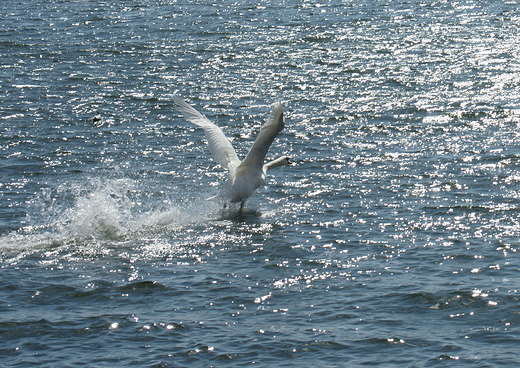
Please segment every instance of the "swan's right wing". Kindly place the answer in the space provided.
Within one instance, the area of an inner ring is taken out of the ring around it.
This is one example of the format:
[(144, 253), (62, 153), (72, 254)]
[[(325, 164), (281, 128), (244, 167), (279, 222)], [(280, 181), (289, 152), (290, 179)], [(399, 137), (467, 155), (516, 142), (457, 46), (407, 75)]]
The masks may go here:
[(242, 163), (242, 167), (262, 167), (268, 151), (274, 140), (284, 127), (284, 120), (282, 106), (280, 102), (276, 102), (273, 106), (270, 116), (267, 121), (263, 124), (253, 145), (248, 154)]
[(211, 152), (216, 162), (229, 171), (233, 173), (240, 163), (235, 151), (230, 142), (219, 127), (213, 123), (180, 98), (174, 95), (173, 100), (177, 106), (176, 109), (190, 122), (203, 128)]

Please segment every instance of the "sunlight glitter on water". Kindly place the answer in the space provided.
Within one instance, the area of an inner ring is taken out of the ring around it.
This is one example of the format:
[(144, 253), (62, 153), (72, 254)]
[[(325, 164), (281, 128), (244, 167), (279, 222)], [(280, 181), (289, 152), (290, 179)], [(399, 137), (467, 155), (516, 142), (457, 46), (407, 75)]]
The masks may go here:
[[(121, 347), (119, 365), (168, 364), (199, 366), (226, 364), (302, 365), (322, 358), (332, 365), (433, 365), (448, 359), (469, 367), (479, 364), (517, 364), (515, 301), (518, 293), (515, 258), (518, 253), (518, 147), (517, 8), (508, 2), (413, 3), (346, 2), (256, 4), (223, 2), (208, 4), (160, 1), (144, 4), (99, 3), (95, 9), (82, 2), (67, 6), (49, 1), (29, 9), (22, 3), (10, 3), (0, 27), (10, 39), (1, 51), (6, 75), (0, 94), (6, 108), (0, 142), (3, 210), (0, 249), (2, 261), (2, 313), (9, 361), (28, 362), (34, 357), (70, 364), (109, 364), (113, 346)], [(207, 207), (206, 198), (212, 196), (226, 176), (211, 160), (203, 136), (173, 113), (171, 94), (176, 93), (195, 103), (224, 129), (241, 153), (246, 153), (271, 102), (282, 99), (287, 123), (271, 153), (291, 154), (298, 165), (274, 173), (248, 204), (244, 215)], [(91, 121), (97, 110), (103, 117), (103, 124)]]

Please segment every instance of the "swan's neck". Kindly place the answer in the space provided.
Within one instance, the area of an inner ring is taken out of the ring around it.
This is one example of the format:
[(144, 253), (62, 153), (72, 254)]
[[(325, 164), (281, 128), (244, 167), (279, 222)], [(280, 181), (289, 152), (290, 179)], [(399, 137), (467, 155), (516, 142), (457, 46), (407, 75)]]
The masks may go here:
[(269, 162), (263, 166), (264, 170), (264, 172), (266, 172), (274, 168), (281, 166), (287, 165), (287, 158), (285, 157), (281, 157), (279, 158)]

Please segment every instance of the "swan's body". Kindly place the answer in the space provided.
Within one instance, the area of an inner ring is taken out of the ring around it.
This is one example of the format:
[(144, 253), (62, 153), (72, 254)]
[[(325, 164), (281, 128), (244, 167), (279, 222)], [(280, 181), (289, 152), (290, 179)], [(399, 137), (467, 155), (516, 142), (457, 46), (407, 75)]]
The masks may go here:
[(240, 161), (230, 142), (221, 129), (180, 98), (174, 96), (174, 102), (178, 105), (177, 110), (182, 113), (187, 120), (194, 124), (203, 128), (211, 151), (214, 158), (223, 168), (229, 170), (229, 178), (217, 196), (212, 197), (223, 202), (240, 203), (240, 208), (243, 209), (244, 204), (256, 189), (264, 184), (267, 171), (273, 168), (291, 163), (288, 157), (283, 156), (264, 165), (264, 160), (269, 149), (274, 140), (284, 127), (283, 111), (280, 103), (275, 103), (268, 120), (262, 126), (255, 142), (244, 160)]

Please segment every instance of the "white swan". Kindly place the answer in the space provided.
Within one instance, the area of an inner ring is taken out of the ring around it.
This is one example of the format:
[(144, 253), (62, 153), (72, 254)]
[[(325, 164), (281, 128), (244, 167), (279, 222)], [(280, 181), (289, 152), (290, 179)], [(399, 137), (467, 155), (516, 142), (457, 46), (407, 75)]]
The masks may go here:
[(269, 118), (262, 126), (255, 142), (244, 160), (240, 162), (230, 142), (221, 129), (201, 114), (179, 97), (174, 95), (173, 99), (177, 106), (177, 110), (190, 122), (203, 128), (212, 154), (216, 162), (229, 171), (229, 178), (222, 188), (218, 195), (209, 199), (217, 199), (223, 202), (225, 207), (227, 202), (240, 203), (241, 212), (246, 201), (258, 187), (264, 184), (267, 171), (278, 166), (291, 164), (289, 157), (283, 156), (264, 165), (264, 160), (271, 145), (276, 137), (284, 127), (283, 113), (281, 103), (275, 103), (273, 107)]

